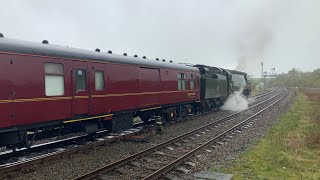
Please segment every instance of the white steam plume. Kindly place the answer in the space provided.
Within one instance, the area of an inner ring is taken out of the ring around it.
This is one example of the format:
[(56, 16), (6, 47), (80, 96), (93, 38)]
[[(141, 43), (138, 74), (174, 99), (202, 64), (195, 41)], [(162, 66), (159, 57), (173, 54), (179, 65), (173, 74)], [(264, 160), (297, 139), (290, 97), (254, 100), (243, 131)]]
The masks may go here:
[(248, 103), (247, 99), (243, 97), (242, 92), (242, 90), (238, 91), (237, 91), (230, 95), (223, 106), (219, 109), (225, 110), (237, 112), (242, 111), (248, 109)]

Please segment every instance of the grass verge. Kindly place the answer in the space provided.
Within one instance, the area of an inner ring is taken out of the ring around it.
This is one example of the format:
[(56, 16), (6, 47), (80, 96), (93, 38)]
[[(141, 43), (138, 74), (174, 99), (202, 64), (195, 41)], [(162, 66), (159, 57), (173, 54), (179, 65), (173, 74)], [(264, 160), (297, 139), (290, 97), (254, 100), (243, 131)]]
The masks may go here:
[(320, 179), (320, 92), (305, 93), (300, 92), (294, 104), (286, 114), (282, 116), (278, 124), (271, 128), (263, 139), (260, 140), (254, 148), (245, 152), (231, 164), (234, 164), (226, 168), (214, 169), (213, 170), (227, 173), (234, 174), (234, 179)]

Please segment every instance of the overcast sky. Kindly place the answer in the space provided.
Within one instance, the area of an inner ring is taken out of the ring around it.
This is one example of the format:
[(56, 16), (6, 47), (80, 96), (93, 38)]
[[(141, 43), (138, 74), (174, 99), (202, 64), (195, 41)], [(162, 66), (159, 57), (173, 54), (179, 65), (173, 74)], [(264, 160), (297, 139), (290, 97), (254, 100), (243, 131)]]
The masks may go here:
[(102, 51), (111, 50), (115, 53), (121, 54), (125, 52), (131, 55), (147, 56), (154, 59), (158, 58), (194, 64), (203, 64), (227, 68), (243, 70), (254, 76), (260, 76), (260, 62), (263, 61), (267, 70), (275, 67), (277, 72), (285, 72), (294, 67), (308, 72), (320, 67), (320, 0), (156, 0), (56, 0), (52, 1), (46, 0), (9, 0), (1, 1), (0, 14), (0, 31), (6, 37), (40, 42), (46, 38), (51, 44), (55, 44), (94, 50), (99, 47)]

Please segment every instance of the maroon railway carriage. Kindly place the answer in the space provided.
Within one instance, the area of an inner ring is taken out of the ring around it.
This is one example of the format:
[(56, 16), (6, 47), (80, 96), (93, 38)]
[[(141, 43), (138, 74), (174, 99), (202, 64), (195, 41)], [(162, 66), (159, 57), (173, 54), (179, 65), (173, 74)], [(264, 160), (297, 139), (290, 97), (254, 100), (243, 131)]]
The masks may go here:
[(110, 52), (101, 52), (84, 50), (47, 44), (47, 42), (37, 43), (4, 38), (0, 38), (0, 145), (28, 145), (28, 133), (39, 136), (51, 132), (61, 131), (66, 132), (84, 131), (92, 132), (107, 128), (112, 131), (116, 131), (132, 127), (134, 117), (138, 116), (143, 120), (158, 116), (168, 119), (186, 115), (195, 110), (200, 99), (199, 84), (200, 73), (197, 68), (175, 63), (159, 61), (143, 58), (115, 55)]

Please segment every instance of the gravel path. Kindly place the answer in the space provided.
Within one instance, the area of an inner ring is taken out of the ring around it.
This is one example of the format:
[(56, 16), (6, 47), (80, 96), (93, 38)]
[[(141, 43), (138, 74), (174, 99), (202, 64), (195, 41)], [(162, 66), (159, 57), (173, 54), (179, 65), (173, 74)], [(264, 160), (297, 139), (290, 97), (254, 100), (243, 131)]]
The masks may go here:
[[(221, 111), (212, 113), (185, 121), (166, 127), (165, 132), (161, 135), (154, 135), (150, 137), (148, 143), (142, 143), (122, 142), (113, 143), (103, 147), (98, 147), (97, 149), (85, 151), (86, 152), (71, 155), (71, 157), (48, 163), (45, 163), (40, 166), (36, 164), (34, 167), (27, 169), (22, 169), (19, 171), (12, 172), (4, 175), (0, 175), (0, 179), (61, 179), (70, 179), (74, 178), (80, 174), (83, 174), (108, 164), (113, 161), (127, 156), (140, 151), (147, 148), (159, 143), (163, 142), (174, 137), (218, 119), (231, 113), (229, 112)], [(262, 98), (258, 100), (261, 101), (267, 98)]]

